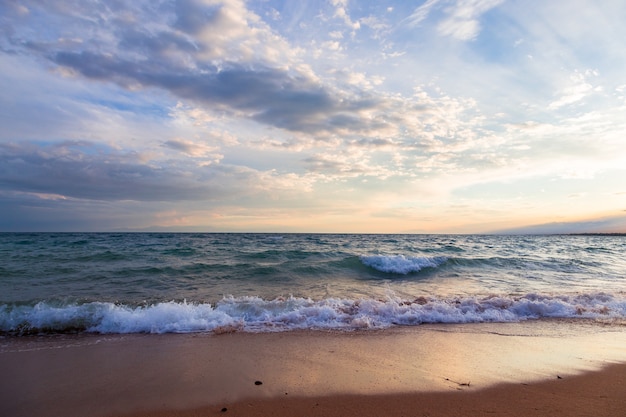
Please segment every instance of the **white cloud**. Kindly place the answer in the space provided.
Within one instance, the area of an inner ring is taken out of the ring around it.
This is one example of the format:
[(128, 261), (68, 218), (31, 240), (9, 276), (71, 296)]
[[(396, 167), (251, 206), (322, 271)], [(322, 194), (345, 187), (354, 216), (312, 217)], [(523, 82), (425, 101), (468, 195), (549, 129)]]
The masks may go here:
[(432, 15), (433, 11), (441, 9), (443, 13), (443, 17), (437, 25), (437, 30), (440, 35), (447, 36), (464, 41), (468, 41), (473, 39), (477, 36), (481, 29), (480, 18), (484, 13), (497, 6), (503, 2), (503, 0), (428, 0), (420, 6), (406, 19), (408, 24), (413, 27), (418, 27)]
[(329, 33), (329, 37), (330, 37), (333, 39), (342, 39), (343, 37), (343, 33), (339, 31), (333, 31)]
[(330, 0), (330, 2), (335, 8), (334, 17), (343, 20), (343, 21), (347, 27), (353, 30), (357, 30), (360, 28), (360, 24), (357, 20), (356, 22), (352, 21), (347, 8), (349, 1), (347, 0)]
[(408, 18), (408, 23), (412, 26), (417, 26), (426, 19), (431, 11), (441, 0), (428, 0), (415, 10)]
[(558, 93), (559, 98), (548, 105), (548, 109), (557, 109), (580, 101), (594, 92), (602, 91), (600, 87), (594, 87), (589, 81), (590, 78), (599, 76), (597, 70), (587, 70), (583, 72), (577, 72), (570, 76), (570, 83)]
[(390, 28), (389, 24), (383, 21), (377, 16), (372, 15), (359, 19), (359, 22), (363, 25), (370, 28), (375, 31), (378, 32), (386, 30)]
[(352, 85), (359, 86), (365, 89), (371, 89), (375, 86), (382, 84), (384, 81), (384, 77), (380, 76), (369, 76), (365, 73), (359, 72), (348, 72), (346, 75), (346, 82)]
[(339, 51), (343, 48), (341, 48), (341, 44), (337, 41), (329, 41), (322, 43), (322, 47), (329, 50), (334, 51)]
[(479, 20), (480, 16), (486, 12), (502, 3), (503, 0), (457, 0), (456, 4), (446, 9), (447, 17), (439, 23), (438, 30), (442, 35), (449, 36), (461, 40), (466, 41), (474, 39), (479, 33), (481, 28)]

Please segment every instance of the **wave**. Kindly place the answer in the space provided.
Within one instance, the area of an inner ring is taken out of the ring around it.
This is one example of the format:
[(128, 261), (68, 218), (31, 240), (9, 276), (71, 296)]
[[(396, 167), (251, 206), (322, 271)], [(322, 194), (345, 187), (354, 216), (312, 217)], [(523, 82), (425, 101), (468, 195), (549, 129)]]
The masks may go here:
[(381, 272), (406, 275), (406, 274), (418, 272), (425, 268), (435, 268), (443, 264), (448, 261), (447, 257), (440, 256), (432, 257), (409, 257), (402, 255), (393, 255), (389, 256), (381, 255), (374, 255), (370, 256), (361, 256), (360, 259), (363, 264)]
[(580, 273), (584, 274), (599, 267), (599, 263), (588, 260), (571, 259), (567, 258), (563, 259), (554, 258), (546, 259), (530, 259), (522, 257), (503, 257), (497, 256), (493, 257), (425, 256), (383, 255), (372, 255), (370, 256), (363, 256), (359, 258), (361, 264), (384, 273), (406, 275), (419, 272), (427, 268), (436, 269), (440, 267), (468, 269), (484, 271), (490, 269), (504, 272), (511, 271), (535, 271), (545, 273), (571, 274)]
[(0, 305), (0, 333), (16, 335), (83, 332), (102, 333), (170, 333), (211, 332), (220, 333), (237, 331), (264, 332), (306, 329), (332, 329), (336, 330), (377, 329), (400, 325), (417, 325), (427, 323), (455, 323), (510, 322), (547, 318), (626, 319), (626, 296), (603, 293), (582, 295), (556, 296), (533, 294), (518, 297), (506, 296), (441, 298), (433, 297), (421, 297), (407, 301), (390, 295), (387, 299), (351, 299), (331, 298), (315, 301), (308, 298), (292, 297), (267, 300), (257, 297), (226, 297), (214, 305), (208, 303), (164, 302), (140, 306), (133, 306), (102, 302), (79, 304), (56, 305), (50, 302), (40, 302), (34, 305)]

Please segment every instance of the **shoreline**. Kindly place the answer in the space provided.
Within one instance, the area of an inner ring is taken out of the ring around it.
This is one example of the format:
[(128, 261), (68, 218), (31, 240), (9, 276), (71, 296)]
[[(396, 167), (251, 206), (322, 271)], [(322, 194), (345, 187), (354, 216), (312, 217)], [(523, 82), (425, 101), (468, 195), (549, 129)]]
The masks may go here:
[[(155, 335), (66, 335), (51, 337), (0, 337), (0, 367), (4, 373), (0, 386), (0, 415), (23, 416), (79, 416), (104, 417), (127, 416), (193, 416), (221, 414), (225, 406), (227, 415), (383, 415), (393, 415), (383, 407), (406, 412), (420, 402), (441, 398), (431, 415), (453, 415), (439, 408), (451, 402), (457, 404), (460, 398), (449, 399), (447, 395), (468, 395), (467, 404), (491, 403), (499, 398), (536, 398), (576, 382), (559, 396), (543, 398), (546, 402), (568, 399), (587, 398), (585, 393), (609, 383), (604, 390), (620, 389), (620, 401), (626, 392), (626, 327), (584, 321), (545, 320), (532, 322), (453, 325), (428, 325), (356, 332), (299, 331), (281, 333), (177, 334)], [(474, 409), (465, 408), (459, 415), (472, 414)], [(328, 409), (311, 408), (311, 404), (327, 405)], [(615, 394), (605, 394), (609, 403)], [(588, 387), (579, 393), (575, 387)], [(588, 415), (626, 415), (597, 413)]]

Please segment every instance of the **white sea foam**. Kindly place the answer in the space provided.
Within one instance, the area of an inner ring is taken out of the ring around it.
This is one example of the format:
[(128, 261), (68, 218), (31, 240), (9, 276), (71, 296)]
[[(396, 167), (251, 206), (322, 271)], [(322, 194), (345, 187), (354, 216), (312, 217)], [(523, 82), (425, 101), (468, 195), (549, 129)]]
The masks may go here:
[(396, 325), (414, 325), (429, 323), (511, 322), (530, 319), (557, 318), (626, 319), (626, 298), (622, 295), (600, 293), (574, 296), (554, 296), (531, 294), (521, 297), (495, 296), (483, 298), (473, 297), (443, 299), (422, 297), (410, 301), (391, 297), (384, 300), (372, 299), (360, 299), (356, 300), (333, 298), (315, 301), (307, 298), (292, 297), (268, 300), (257, 297), (226, 297), (215, 305), (204, 303), (168, 302), (136, 307), (98, 302), (79, 305), (75, 304), (58, 307), (42, 302), (32, 306), (0, 306), (0, 331), (19, 334), (25, 333), (81, 331), (103, 333), (122, 333), (215, 332), (240, 331), (258, 332), (303, 329), (330, 329), (347, 330), (365, 328), (384, 328)]
[(442, 256), (434, 257), (409, 257), (402, 255), (393, 255), (389, 256), (379, 255), (373, 255), (371, 256), (361, 256), (361, 262), (365, 265), (382, 272), (400, 274), (407, 274), (420, 271), (425, 268), (435, 268), (446, 262), (448, 258)]

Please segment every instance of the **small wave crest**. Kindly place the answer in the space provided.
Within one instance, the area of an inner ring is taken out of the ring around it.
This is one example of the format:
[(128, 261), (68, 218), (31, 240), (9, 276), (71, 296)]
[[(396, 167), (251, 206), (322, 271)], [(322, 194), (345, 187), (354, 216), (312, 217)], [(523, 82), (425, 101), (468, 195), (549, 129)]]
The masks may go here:
[(425, 268), (435, 268), (443, 264), (448, 261), (448, 258), (440, 256), (434, 257), (409, 257), (402, 255), (394, 255), (390, 256), (380, 255), (374, 255), (370, 256), (361, 256), (360, 259), (363, 264), (381, 272), (406, 275), (406, 274), (418, 272)]
[(214, 305), (207, 303), (165, 302), (142, 306), (131, 306), (100, 302), (56, 306), (43, 301), (33, 306), (0, 305), (0, 333), (18, 335), (48, 333), (86, 332), (105, 333), (170, 333), (211, 332), (220, 333), (236, 331), (263, 332), (309, 329), (351, 330), (373, 328), (378, 329), (398, 325), (417, 325), (425, 323), (515, 322), (529, 319), (558, 318), (626, 319), (626, 298), (603, 293), (571, 296), (555, 296), (531, 294), (520, 297), (505, 296), (450, 298), (420, 297), (413, 300), (404, 300), (391, 296), (384, 300), (374, 299), (348, 299), (332, 298), (315, 301), (307, 298), (292, 297), (267, 300), (257, 297), (226, 297)]

